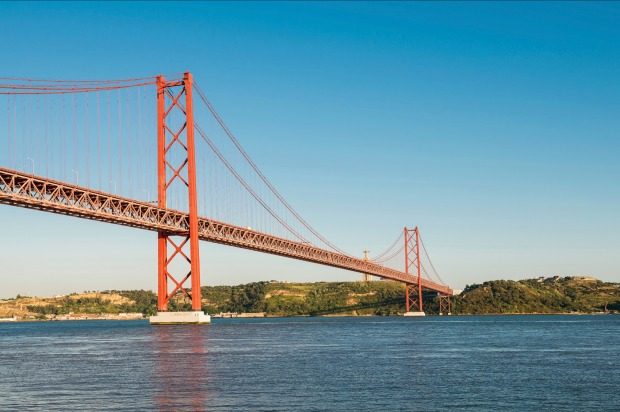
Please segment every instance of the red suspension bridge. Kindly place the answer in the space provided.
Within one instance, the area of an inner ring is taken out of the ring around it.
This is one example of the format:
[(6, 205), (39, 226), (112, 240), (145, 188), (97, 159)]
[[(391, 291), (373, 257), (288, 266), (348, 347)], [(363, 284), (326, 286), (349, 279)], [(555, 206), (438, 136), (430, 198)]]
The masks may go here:
[(321, 235), (299, 215), (264, 176), (217, 113), (190, 73), (180, 75), (114, 80), (40, 80), (0, 77), (0, 105), (6, 105), (0, 116), (3, 149), (0, 153), (0, 203), (154, 231), (158, 236), (158, 312), (166, 313), (171, 298), (180, 292), (191, 301), (193, 311), (201, 311), (199, 241), (213, 242), (339, 268), (401, 282), (406, 285), (406, 309), (408, 313), (423, 312), (423, 290), (438, 292), (441, 312), (449, 312), (449, 297), (453, 292), (442, 280), (433, 266), (418, 229), (404, 229), (390, 247), (374, 257), (361, 259), (344, 252)]

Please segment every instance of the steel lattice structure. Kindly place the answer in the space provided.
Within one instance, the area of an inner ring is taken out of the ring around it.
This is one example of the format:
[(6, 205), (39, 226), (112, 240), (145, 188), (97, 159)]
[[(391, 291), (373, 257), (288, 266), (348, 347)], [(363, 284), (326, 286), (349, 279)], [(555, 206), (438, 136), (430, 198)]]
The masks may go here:
[[(5, 168), (0, 168), (0, 203), (49, 212), (158, 232), (162, 236), (188, 236), (190, 229), (190, 215), (186, 213), (106, 193)], [(372, 275), (413, 285), (445, 295), (452, 295), (452, 289), (423, 278), (382, 266), (371, 262), (323, 249), (304, 243), (297, 242), (206, 218), (197, 217), (199, 240), (267, 253)]]
[(415, 287), (410, 287), (410, 284), (406, 283), (406, 310), (407, 312), (416, 307), (418, 311), (423, 312), (422, 286), (421, 269), (421, 263), (419, 249), (419, 232), (417, 226), (413, 229), (407, 229), (405, 226), (404, 231), (405, 268), (405, 273), (409, 275), (410, 268), (414, 267), (416, 270), (416, 275), (417, 281)]
[[(192, 96), (192, 75), (186, 71), (182, 81), (166, 82), (162, 75), (156, 78), (158, 114), (157, 118), (158, 150), (158, 208), (165, 209), (167, 204), (167, 195), (173, 183), (177, 182), (184, 188), (188, 198), (189, 212), (186, 219), (187, 225), (187, 232), (179, 233), (158, 231), (158, 311), (167, 311), (170, 298), (179, 290), (192, 300), (192, 310), (197, 311), (201, 309), (201, 296), (199, 246), (199, 233), (197, 201), (194, 126)], [(181, 278), (173, 272), (171, 263), (175, 258), (180, 261), (185, 260), (189, 263), (189, 271)], [(170, 153), (175, 149), (179, 149), (184, 154), (175, 164)], [(184, 121), (175, 125), (170, 120), (172, 113), (179, 113)], [(186, 290), (184, 283), (191, 278), (191, 297)], [(173, 281), (175, 288), (170, 293), (168, 281)], [(189, 242), (189, 253), (184, 252), (182, 247)], [(169, 245), (175, 249), (172, 254), (167, 253)], [(180, 103), (184, 96), (185, 104)]]

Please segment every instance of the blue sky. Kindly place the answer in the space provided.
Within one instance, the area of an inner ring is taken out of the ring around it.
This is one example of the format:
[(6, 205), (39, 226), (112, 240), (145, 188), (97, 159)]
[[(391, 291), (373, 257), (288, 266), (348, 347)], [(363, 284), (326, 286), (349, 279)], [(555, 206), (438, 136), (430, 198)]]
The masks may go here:
[[(591, 275), (607, 281), (620, 281), (620, 167), (617, 160), (620, 150), (620, 3), (453, 2), (231, 3), (38, 3), (0, 3), (1, 75), (40, 78), (125, 78), (190, 70), (222, 116), (263, 172), (300, 214), (333, 243), (352, 253), (383, 250), (405, 226), (419, 226), (439, 273), (454, 288), (491, 279), (517, 279), (546, 275)], [(155, 234), (0, 205), (3, 224), (0, 298), (22, 293), (42, 295), (94, 289), (156, 288), (156, 246)], [(360, 279), (359, 274), (203, 243), (201, 250), (203, 284), (233, 284), (272, 279), (299, 281)]]

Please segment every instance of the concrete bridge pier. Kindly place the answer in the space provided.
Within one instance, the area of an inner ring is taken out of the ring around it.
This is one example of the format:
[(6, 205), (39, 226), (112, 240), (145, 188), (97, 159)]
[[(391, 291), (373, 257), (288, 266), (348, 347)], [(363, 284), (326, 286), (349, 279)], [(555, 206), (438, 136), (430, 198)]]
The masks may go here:
[(403, 316), (406, 317), (423, 317), (425, 316), (425, 312), (419, 311), (407, 311), (409, 312), (405, 312)]
[(156, 316), (152, 316), (148, 319), (151, 325), (161, 325), (184, 324), (211, 324), (211, 316), (201, 311), (189, 311), (187, 312), (158, 312)]

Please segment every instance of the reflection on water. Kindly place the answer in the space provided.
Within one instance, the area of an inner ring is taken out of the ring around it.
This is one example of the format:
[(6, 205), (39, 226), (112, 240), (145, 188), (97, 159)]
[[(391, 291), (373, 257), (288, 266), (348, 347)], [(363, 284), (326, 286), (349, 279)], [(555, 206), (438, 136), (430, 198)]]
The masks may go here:
[(209, 400), (209, 381), (208, 338), (209, 326), (201, 325), (159, 325), (152, 327), (150, 334), (153, 345), (153, 355), (155, 364), (153, 381), (155, 382), (154, 394), (156, 407), (161, 411), (180, 410), (204, 410)]

